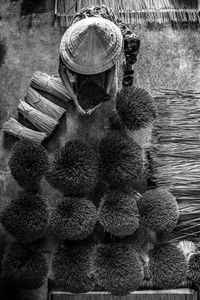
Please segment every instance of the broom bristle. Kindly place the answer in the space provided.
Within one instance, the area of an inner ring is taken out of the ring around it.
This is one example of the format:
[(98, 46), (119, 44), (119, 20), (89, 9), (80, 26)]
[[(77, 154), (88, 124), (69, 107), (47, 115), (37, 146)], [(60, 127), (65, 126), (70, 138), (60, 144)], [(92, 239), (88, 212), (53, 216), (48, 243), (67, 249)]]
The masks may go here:
[(31, 81), (31, 85), (32, 87), (42, 91), (44, 91), (55, 96), (61, 100), (67, 103), (71, 98), (68, 92), (63, 85), (63, 84), (60, 78), (59, 77), (51, 76), (47, 74), (42, 72), (36, 71), (35, 73), (34, 71)]
[(47, 135), (50, 135), (58, 124), (58, 123), (56, 120), (49, 116), (37, 110), (24, 101), (21, 101), (20, 99), (20, 103), (18, 106), (18, 111), (23, 115), (25, 119), (27, 119), (39, 130), (47, 133)]
[(52, 101), (47, 100), (45, 97), (41, 96), (38, 92), (31, 88), (30, 89), (29, 87), (28, 92), (25, 98), (26, 102), (35, 108), (43, 113), (48, 115), (58, 121), (66, 111), (66, 110), (52, 102)]
[(47, 134), (43, 132), (40, 132), (32, 130), (26, 127), (21, 124), (15, 119), (11, 117), (8, 121), (4, 123), (3, 127), (3, 131), (5, 132), (21, 139), (25, 138), (28, 139), (33, 140), (39, 143), (42, 143), (47, 136)]

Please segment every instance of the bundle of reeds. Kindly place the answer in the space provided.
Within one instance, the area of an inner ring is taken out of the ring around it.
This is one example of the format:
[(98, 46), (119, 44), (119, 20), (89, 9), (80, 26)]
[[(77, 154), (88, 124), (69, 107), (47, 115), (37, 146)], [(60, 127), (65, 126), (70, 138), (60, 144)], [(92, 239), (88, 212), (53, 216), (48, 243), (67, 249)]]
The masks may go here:
[(61, 81), (60, 77), (56, 76), (51, 76), (45, 73), (39, 71), (35, 71), (37, 72), (34, 72), (31, 81), (31, 87), (35, 88), (39, 90), (44, 91), (55, 96), (66, 103), (71, 99), (69, 94), (63, 85), (62, 81)]
[(176, 198), (178, 202), (180, 210), (180, 216), (178, 224), (174, 231), (176, 241), (186, 238), (195, 239), (200, 237), (200, 227), (199, 223), (200, 217), (200, 149), (199, 144), (200, 140), (199, 135), (199, 120), (200, 110), (199, 99), (200, 93), (191, 90), (187, 91), (181, 91), (165, 89), (160, 89), (157, 93), (156, 99), (158, 106), (158, 119), (155, 128), (155, 134), (153, 143), (157, 150), (156, 157), (154, 158), (155, 168), (153, 179), (159, 186), (167, 188), (171, 191)]
[(20, 103), (18, 106), (18, 110), (24, 117), (24, 118), (29, 120), (35, 127), (41, 131), (46, 132), (48, 136), (50, 135), (58, 124), (58, 123), (56, 120), (49, 116), (37, 110), (24, 101), (21, 101), (20, 99)]
[(26, 127), (21, 124), (15, 119), (11, 117), (3, 126), (3, 131), (14, 136), (19, 138), (22, 139), (24, 138), (33, 140), (39, 143), (42, 143), (47, 136), (47, 134), (43, 132), (40, 132), (32, 130)]
[(195, 201), (197, 202), (191, 201), (193, 202), (183, 203), (179, 204), (179, 212), (180, 214), (178, 223), (176, 227), (173, 231), (172, 234), (171, 241), (180, 241), (185, 239), (189, 239), (193, 241), (199, 241), (200, 239), (200, 201)]
[(52, 102), (52, 101), (47, 100), (46, 98), (42, 96), (35, 90), (30, 87), (28, 90), (27, 94), (25, 97), (26, 102), (28, 103), (36, 109), (42, 112), (43, 113), (48, 115), (58, 121), (60, 120), (60, 119), (66, 111), (66, 110)]
[(130, 24), (139, 24), (149, 22), (157, 22), (161, 23), (173, 21), (178, 22), (199, 22), (199, 4), (198, 0), (140, 0), (142, 1), (132, 0), (128, 1), (122, 0), (117, 1), (111, 0), (84, 0), (86, 1), (79, 0), (75, 1), (63, 0), (57, 0), (55, 3), (55, 14), (57, 18), (58, 24), (61, 26), (70, 26), (76, 13), (85, 7), (90, 6), (96, 6), (105, 5), (113, 9), (118, 17), (124, 22)]

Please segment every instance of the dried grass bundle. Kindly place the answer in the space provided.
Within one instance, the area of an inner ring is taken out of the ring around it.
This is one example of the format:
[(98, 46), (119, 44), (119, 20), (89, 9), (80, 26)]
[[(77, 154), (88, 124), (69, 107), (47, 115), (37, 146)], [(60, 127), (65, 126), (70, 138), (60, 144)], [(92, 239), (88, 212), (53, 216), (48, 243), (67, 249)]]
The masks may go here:
[(195, 241), (195, 240), (199, 241), (200, 237), (200, 202), (196, 201), (196, 202), (191, 201), (193, 202), (184, 203), (180, 203), (179, 206), (179, 220), (177, 225), (172, 234), (171, 241), (178, 241), (186, 239), (191, 239), (189, 240)]
[(178, 246), (178, 247), (184, 254), (188, 261), (190, 261), (191, 256), (196, 253), (196, 247), (195, 243), (192, 242), (192, 241), (182, 240), (184, 241), (180, 241), (177, 246)]
[(38, 129), (44, 132), (46, 132), (48, 136), (50, 135), (58, 124), (58, 123), (56, 120), (49, 116), (37, 110), (24, 101), (21, 101), (20, 99), (20, 103), (18, 106), (18, 111), (23, 115), (25, 119), (27, 119)]
[(11, 172), (11, 174), (18, 184), (27, 190), (31, 191), (35, 191), (40, 189), (40, 185), (42, 177), (47, 172), (48, 168), (48, 154), (43, 146), (34, 141), (28, 140), (20, 140), (13, 146), (12, 150), (12, 154), (9, 161), (9, 165)]
[(168, 244), (162, 244), (164, 245), (159, 245), (149, 252), (149, 270), (150, 276), (154, 282), (154, 286), (158, 288), (176, 288), (186, 277), (188, 269), (187, 261), (182, 251), (175, 246)]
[(61, 191), (66, 195), (80, 195), (85, 194), (92, 191), (97, 181), (98, 165), (97, 157), (95, 152), (92, 147), (88, 145), (84, 142), (80, 140), (70, 140), (61, 148), (56, 152), (54, 158), (51, 163), (46, 177), (49, 183), (55, 188)]
[(48, 271), (48, 267), (47, 262), (42, 252), (31, 246), (26, 246), (26, 247), (19, 243), (12, 243), (8, 248), (3, 260), (2, 265), (3, 273), (6, 278), (8, 278), (13, 282), (19, 287), (28, 290), (34, 290), (40, 288), (44, 284)]
[(93, 256), (91, 252), (92, 248), (87, 245), (81, 245), (73, 247), (69, 247), (68, 243), (64, 243), (59, 246), (56, 250), (53, 255), (52, 262), (52, 274), (53, 283), (56, 289), (61, 290), (66, 290), (73, 293), (84, 293), (93, 290), (95, 281), (93, 280), (92, 259)]
[(158, 116), (157, 123), (155, 127), (155, 131), (154, 144), (157, 150), (156, 156), (154, 160), (155, 166), (155, 170), (153, 178), (157, 185), (169, 189), (176, 198), (180, 208), (180, 217), (176, 230), (176, 239), (180, 240), (187, 236), (193, 238), (197, 237), (200, 230), (199, 222), (200, 214), (200, 166), (199, 127), (199, 118), (200, 112), (199, 97), (199, 93), (191, 90), (187, 91), (181, 91), (166, 89), (160, 89), (155, 95), (157, 100), (158, 108)]
[(98, 219), (105, 231), (109, 232), (114, 235), (122, 237), (130, 235), (134, 233), (137, 229), (139, 225), (139, 213), (137, 204), (138, 196), (137, 194), (128, 195), (117, 190), (115, 191), (111, 191), (104, 196), (101, 200), (98, 211)]
[(175, 197), (171, 193), (166, 190), (161, 188), (156, 188), (158, 189), (147, 190), (141, 197), (138, 201), (138, 205), (140, 216), (140, 221), (143, 226), (148, 228), (156, 232), (168, 232), (172, 231), (175, 227), (178, 221), (179, 215), (178, 206)]
[(51, 226), (53, 231), (60, 239), (65, 240), (80, 240), (84, 239), (93, 232), (97, 218), (97, 213), (95, 205), (92, 202), (85, 198), (70, 197), (66, 197), (61, 199), (55, 207), (51, 217)]
[[(127, 1), (121, 0), (117, 1), (111, 0), (84, 0), (86, 1), (77, 0), (74, 5), (74, 1), (64, 0), (57, 0), (55, 3), (55, 13), (58, 24), (61, 26), (69, 27), (71, 24), (77, 11), (85, 7), (90, 6), (96, 6), (105, 5), (114, 10), (116, 17), (120, 18), (124, 22), (130, 24), (144, 24), (150, 22), (164, 23), (173, 21), (178, 22), (199, 22), (199, 17), (198, 0), (150, 0), (144, 0), (140, 1), (136, 0)], [(80, 18), (84, 12), (80, 11), (77, 18)]]
[(8, 121), (4, 123), (3, 127), (3, 131), (5, 132), (21, 139), (28, 139), (33, 140), (39, 143), (41, 143), (47, 138), (47, 134), (43, 132), (40, 132), (32, 130), (26, 127), (21, 124), (15, 119), (11, 117)]
[(50, 213), (48, 206), (47, 200), (43, 197), (38, 194), (35, 194), (23, 192), (19, 192), (16, 198), (13, 199), (6, 209), (2, 212), (1, 221), (6, 230), (18, 240), (22, 242), (31, 243), (40, 239), (44, 236), (47, 231), (49, 225)]
[(66, 110), (52, 102), (52, 101), (47, 100), (45, 97), (41, 96), (38, 92), (31, 88), (30, 89), (29, 87), (28, 92), (25, 98), (26, 102), (32, 106), (36, 109), (47, 115), (48, 115), (58, 121), (60, 120), (60, 119), (66, 111)]
[(61, 77), (51, 76), (42, 72), (36, 71), (35, 73), (34, 71), (31, 81), (31, 86), (36, 89), (44, 91), (55, 96), (66, 103), (71, 99), (60, 78)]
[(200, 280), (200, 253), (199, 252), (192, 255), (191, 256), (189, 262), (189, 266), (188, 279), (192, 281), (195, 285), (199, 286)]
[(144, 89), (137, 87), (126, 87), (128, 88), (123, 88), (117, 96), (116, 103), (116, 108), (118, 116), (115, 120), (119, 119), (122, 128), (125, 132), (129, 136), (141, 147), (146, 148), (150, 146), (152, 136), (153, 124), (157, 116), (157, 108), (154, 100), (150, 93)]
[(140, 259), (133, 246), (128, 244), (122, 243), (112, 243), (108, 244), (100, 244), (96, 246), (94, 258), (94, 275), (98, 286), (102, 289), (110, 292), (115, 295), (125, 295), (132, 291), (137, 290), (143, 280), (144, 276), (144, 272), (142, 263)]
[(108, 133), (101, 141), (100, 146), (100, 166), (99, 171), (101, 180), (108, 183), (112, 187), (116, 187), (116, 188), (128, 186), (129, 184), (133, 187), (137, 180), (141, 180), (143, 173), (143, 162), (142, 149), (129, 137), (124, 136), (117, 132), (113, 131)]

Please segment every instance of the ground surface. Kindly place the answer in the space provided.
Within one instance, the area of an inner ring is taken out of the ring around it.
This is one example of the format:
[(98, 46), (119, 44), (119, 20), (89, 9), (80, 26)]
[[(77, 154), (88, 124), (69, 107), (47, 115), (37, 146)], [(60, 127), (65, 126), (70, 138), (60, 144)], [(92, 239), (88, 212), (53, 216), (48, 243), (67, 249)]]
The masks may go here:
[[(0, 130), (3, 124), (12, 115), (16, 116), (16, 111), (20, 98), (24, 97), (29, 86), (32, 74), (36, 70), (52, 74), (57, 72), (58, 63), (59, 45), (62, 34), (62, 30), (55, 26), (53, 26), (54, 18), (52, 11), (46, 10), (41, 6), (41, 10), (31, 15), (21, 16), (21, 5), (22, 1), (15, 2), (6, 0), (1, 0), (0, 39)], [(145, 88), (150, 91), (155, 88), (160, 87), (180, 89), (193, 89), (200, 90), (200, 38), (199, 40), (200, 29), (192, 28), (173, 30), (171, 26), (153, 29), (141, 27), (134, 28), (141, 38), (141, 48), (135, 68), (135, 83), (140, 86)], [(63, 124), (63, 127), (55, 133), (54, 138), (47, 143), (47, 147), (51, 153), (74, 134), (92, 142), (98, 140), (105, 130), (104, 126), (107, 121), (101, 122), (106, 111), (106, 107), (100, 110), (88, 119), (79, 118), (74, 113), (73, 108), (69, 106), (69, 111), (73, 113)], [(15, 139), (6, 139), (1, 132), (0, 139), (0, 182), (1, 196), (7, 181), (7, 173), (7, 162), (9, 157), (10, 151)], [(5, 203), (3, 196), (0, 199), (0, 210)], [(112, 105), (111, 103), (108, 108), (111, 109)]]

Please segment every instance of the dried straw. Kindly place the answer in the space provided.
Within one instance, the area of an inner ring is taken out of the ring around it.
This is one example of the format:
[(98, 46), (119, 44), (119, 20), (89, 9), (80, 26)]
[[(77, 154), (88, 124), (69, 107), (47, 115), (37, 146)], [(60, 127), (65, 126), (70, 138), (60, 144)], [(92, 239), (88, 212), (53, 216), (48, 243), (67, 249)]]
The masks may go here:
[(3, 131), (14, 136), (19, 138), (22, 139), (24, 138), (33, 140), (39, 143), (42, 143), (47, 136), (47, 134), (43, 132), (40, 132), (32, 130), (26, 127), (21, 125), (17, 120), (11, 117), (3, 126)]
[(46, 132), (48, 136), (50, 135), (58, 124), (58, 122), (54, 119), (47, 115), (37, 110), (24, 101), (21, 101), (20, 99), (20, 103), (18, 107), (18, 111), (27, 119), (37, 128), (41, 131)]
[(114, 10), (116, 15), (124, 22), (130, 24), (141, 24), (145, 23), (150, 22), (164, 23), (173, 21), (176, 22), (199, 22), (199, 13), (198, 0), (187, 0), (183, 1), (171, 0), (128, 0), (130, 1), (122, 0), (115, 1), (113, 0), (79, 0), (75, 1), (69, 0), (57, 0), (55, 3), (55, 12), (57, 23), (61, 26), (70, 26), (76, 13), (83, 8), (88, 6), (92, 6), (105, 5)]
[(61, 81), (60, 77), (56, 76), (51, 76), (47, 74), (42, 72), (36, 71), (35, 73), (34, 71), (31, 81), (31, 86), (36, 89), (44, 91), (55, 96), (66, 103), (71, 99), (69, 94), (63, 85), (62, 81)]
[(30, 89), (29, 87), (28, 92), (25, 98), (26, 102), (28, 103), (36, 109), (42, 112), (43, 113), (48, 115), (58, 121), (66, 111), (66, 110), (52, 102), (48, 100), (39, 94), (38, 92), (31, 88)]
[(191, 90), (187, 91), (181, 91), (165, 89), (161, 89), (155, 92), (158, 106), (158, 119), (155, 128), (156, 135), (153, 142), (157, 150), (157, 154), (155, 161), (156, 168), (154, 175), (154, 179), (158, 186), (168, 188), (177, 199), (180, 209), (180, 216), (178, 224), (174, 231), (176, 240), (187, 238), (192, 239), (200, 237), (200, 177), (200, 138), (199, 134), (200, 124), (200, 110), (199, 99), (200, 93)]

